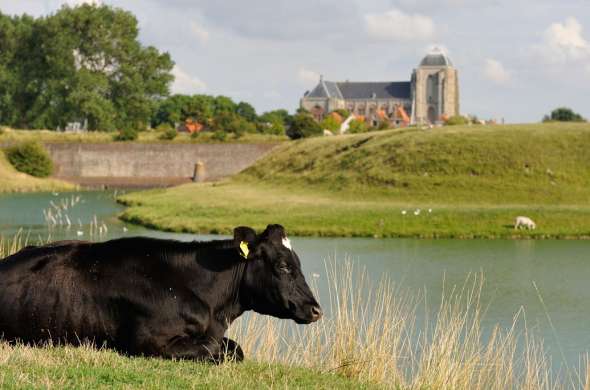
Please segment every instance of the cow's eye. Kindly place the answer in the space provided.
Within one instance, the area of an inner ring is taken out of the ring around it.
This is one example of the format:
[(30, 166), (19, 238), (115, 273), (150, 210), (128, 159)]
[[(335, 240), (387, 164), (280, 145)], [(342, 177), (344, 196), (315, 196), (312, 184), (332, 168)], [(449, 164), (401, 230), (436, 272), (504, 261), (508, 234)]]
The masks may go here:
[(281, 272), (283, 272), (290, 275), (291, 271), (290, 267), (286, 264), (281, 264), (279, 268)]

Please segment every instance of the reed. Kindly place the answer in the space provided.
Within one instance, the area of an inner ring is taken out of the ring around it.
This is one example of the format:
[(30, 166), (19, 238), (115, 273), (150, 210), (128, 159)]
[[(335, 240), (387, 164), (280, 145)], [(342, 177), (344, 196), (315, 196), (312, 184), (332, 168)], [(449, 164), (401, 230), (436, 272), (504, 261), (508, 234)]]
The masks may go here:
[(292, 367), (305, 367), (391, 388), (414, 389), (531, 389), (549, 389), (590, 388), (587, 363), (579, 371), (555, 372), (541, 341), (527, 329), (524, 311), (516, 312), (511, 326), (504, 329), (497, 325), (485, 338), (483, 333), (482, 318), (485, 312), (481, 302), (481, 294), (484, 284), (483, 274), (471, 275), (462, 286), (451, 286), (443, 293), (438, 311), (434, 318), (418, 321), (418, 310), (427, 310), (424, 294), (412, 294), (397, 287), (386, 277), (377, 283), (371, 281), (364, 270), (348, 261), (338, 263), (331, 260), (326, 267), (330, 301), (323, 303), (327, 316), (316, 324), (302, 326), (254, 314), (245, 316), (234, 323), (229, 332), (231, 337), (241, 342), (247, 356), (257, 361), (286, 365)]

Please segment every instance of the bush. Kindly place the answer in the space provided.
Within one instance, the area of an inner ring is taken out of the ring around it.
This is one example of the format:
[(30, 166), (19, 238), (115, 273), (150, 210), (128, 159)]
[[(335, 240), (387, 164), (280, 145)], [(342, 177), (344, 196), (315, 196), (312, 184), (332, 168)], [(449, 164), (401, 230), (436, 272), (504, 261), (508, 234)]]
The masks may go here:
[(340, 124), (335, 118), (331, 116), (327, 116), (319, 125), (323, 128), (321, 129), (326, 129), (332, 131), (332, 132), (336, 132), (340, 130)]
[(178, 134), (177, 130), (171, 127), (167, 129), (159, 136), (159, 139), (164, 140), (172, 140), (176, 138)]
[(287, 131), (287, 136), (292, 139), (296, 139), (319, 135), (323, 134), (323, 131), (320, 125), (310, 116), (304, 113), (300, 113), (294, 116), (290, 127)]
[(566, 107), (561, 107), (552, 111), (550, 115), (546, 115), (543, 119), (543, 122), (559, 121), (562, 122), (584, 122), (586, 121), (580, 114), (576, 113), (571, 109)]
[(114, 141), (132, 141), (137, 140), (138, 136), (138, 132), (132, 128), (124, 128), (119, 131), (117, 135), (114, 136)]
[(163, 133), (170, 130), (175, 128), (169, 123), (162, 123), (158, 125), (155, 130), (159, 132)]
[(48, 177), (53, 172), (53, 163), (45, 149), (41, 144), (34, 142), (25, 142), (6, 149), (5, 153), (8, 160), (14, 167), (18, 171), (37, 177)]
[(227, 139), (227, 135), (224, 131), (218, 130), (213, 133), (212, 138), (214, 140), (223, 142), (224, 141)]
[(463, 116), (459, 115), (457, 115), (450, 117), (445, 123), (445, 125), (449, 126), (460, 125), (467, 125), (469, 122), (469, 120)]
[(369, 131), (369, 127), (364, 121), (360, 121), (355, 119), (350, 122), (348, 132), (354, 134), (359, 133), (363, 133)]
[(192, 133), (191, 133), (190, 137), (193, 139), (194, 139), (198, 138), (201, 132), (197, 131)]

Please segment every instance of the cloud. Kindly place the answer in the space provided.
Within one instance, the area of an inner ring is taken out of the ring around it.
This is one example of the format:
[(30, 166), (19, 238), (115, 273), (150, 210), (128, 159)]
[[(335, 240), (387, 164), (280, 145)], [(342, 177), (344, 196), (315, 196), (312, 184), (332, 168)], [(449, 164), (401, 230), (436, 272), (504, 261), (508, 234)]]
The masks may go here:
[(169, 0), (170, 6), (175, 6), (189, 8), (205, 17), (209, 25), (221, 30), (231, 31), (241, 38), (289, 41), (293, 41), (325, 39), (329, 37), (340, 37), (347, 34), (354, 36), (352, 32), (359, 28), (360, 18), (355, 1), (329, 0), (304, 0), (300, 1), (284, 0), (221, 1), (201, 0)]
[(172, 70), (172, 74), (174, 75), (175, 79), (171, 88), (173, 93), (186, 94), (192, 94), (202, 92), (206, 90), (207, 86), (204, 82), (197, 78), (192, 76), (185, 71), (180, 66), (176, 65)]
[(395, 8), (383, 13), (370, 13), (365, 15), (365, 24), (368, 35), (372, 38), (380, 40), (405, 42), (410, 41), (422, 41), (429, 40), (435, 35), (435, 25), (431, 18), (420, 14), (407, 14)]
[(315, 86), (319, 81), (320, 77), (320, 74), (314, 71), (302, 67), (298, 69), (297, 77), (298, 79), (304, 86), (309, 87)]
[(494, 82), (498, 84), (505, 84), (509, 82), (511, 78), (511, 75), (509, 71), (505, 69), (504, 65), (500, 62), (494, 59), (486, 59), (485, 64), (483, 70), (483, 74), (485, 78)]
[(190, 30), (194, 37), (202, 44), (206, 44), (209, 40), (209, 33), (203, 26), (199, 24), (194, 21), (193, 20), (190, 24)]
[(579, 21), (573, 17), (567, 18), (563, 23), (552, 23), (545, 32), (542, 44), (535, 47), (535, 51), (543, 57), (547, 62), (558, 63), (564, 63), (583, 60), (590, 59), (590, 43), (583, 37), (583, 28)]

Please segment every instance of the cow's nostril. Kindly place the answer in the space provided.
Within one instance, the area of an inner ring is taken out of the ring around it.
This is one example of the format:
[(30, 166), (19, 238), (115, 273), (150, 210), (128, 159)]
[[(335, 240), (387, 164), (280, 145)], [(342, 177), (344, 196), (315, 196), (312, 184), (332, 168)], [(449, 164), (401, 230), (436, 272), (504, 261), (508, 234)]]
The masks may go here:
[(313, 306), (311, 309), (312, 318), (315, 320), (318, 320), (322, 315), (322, 310), (317, 306)]

